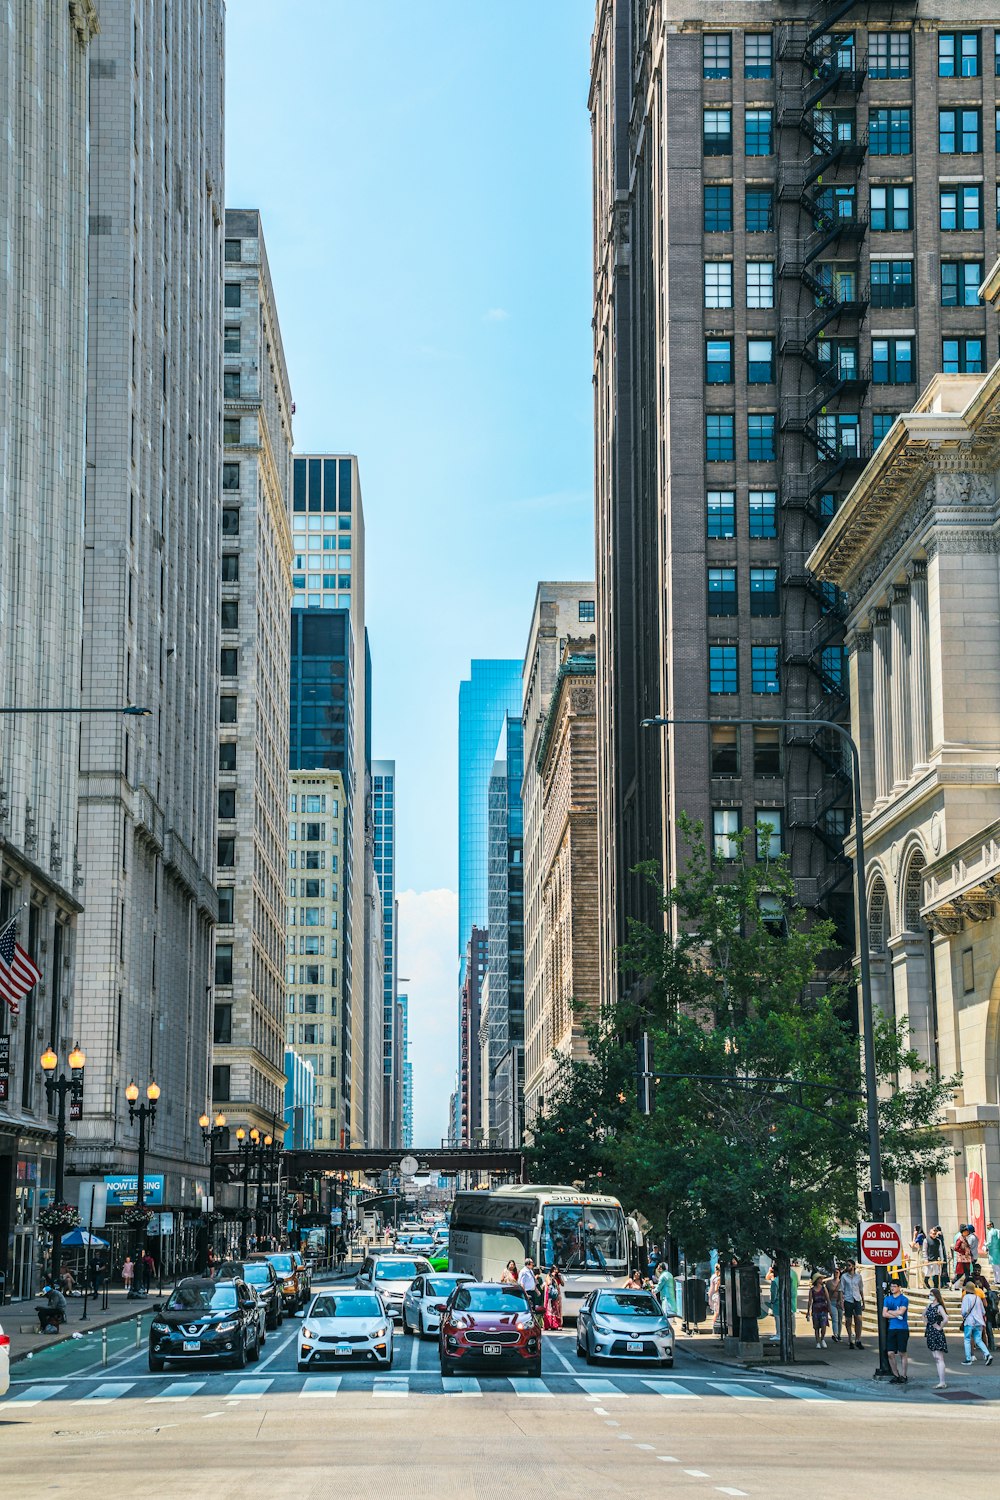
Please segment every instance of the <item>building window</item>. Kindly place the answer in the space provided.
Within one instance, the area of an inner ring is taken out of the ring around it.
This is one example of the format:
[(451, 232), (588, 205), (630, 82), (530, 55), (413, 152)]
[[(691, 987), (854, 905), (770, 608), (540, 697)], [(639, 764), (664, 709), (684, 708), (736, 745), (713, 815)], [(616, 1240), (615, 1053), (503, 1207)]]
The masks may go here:
[(746, 267), (746, 304), (748, 308), (772, 308), (774, 304), (774, 263), (770, 261), (748, 261)]
[(706, 384), (731, 384), (733, 379), (732, 356), (732, 341), (728, 339), (707, 339), (706, 344)]
[(728, 33), (706, 33), (703, 37), (703, 77), (707, 78), (726, 79), (732, 76), (732, 35)]
[(223, 422), (223, 441), (225, 446), (239, 446), (241, 439), (241, 420), (237, 418), (225, 418)]
[(941, 306), (976, 306), (980, 303), (979, 288), (983, 280), (983, 263), (979, 261), (968, 261), (956, 262), (942, 261), (940, 266), (941, 288)]
[(820, 657), (820, 671), (825, 693), (843, 693), (845, 681), (844, 658), (843, 646), (838, 645), (824, 647)]
[(895, 78), (909, 78), (911, 71), (911, 41), (909, 32), (896, 31), (892, 32), (868, 32), (868, 63), (869, 77), (874, 79)]
[(754, 774), (761, 776), (776, 776), (781, 774), (781, 758), (779, 732), (777, 727), (757, 725), (753, 727)]
[(745, 197), (746, 233), (759, 233), (772, 231), (774, 227), (773, 194), (772, 189), (746, 188)]
[(241, 374), (237, 371), (224, 371), (224, 387), (223, 391), (224, 399), (231, 400), (238, 400), (241, 396)]
[(239, 626), (239, 603), (235, 600), (223, 600), (221, 606), (221, 628), (225, 631), (237, 630)]
[(773, 45), (771, 33), (747, 33), (744, 37), (744, 78), (771, 78), (773, 69)]
[(301, 825), (301, 840), (308, 842), (321, 842), (325, 840), (326, 833), (325, 824), (317, 822), (306, 822)]
[(595, 621), (596, 617), (596, 608), (595, 601), (591, 600), (580, 600), (578, 603), (578, 620), (586, 623)]
[(732, 206), (733, 190), (731, 185), (706, 185), (704, 191), (703, 228), (706, 233), (731, 231), (733, 227), (732, 218)]
[[(220, 771), (235, 771), (237, 767), (236, 741), (221, 741), (219, 747), (218, 767)], [(228, 700), (235, 704), (236, 699)], [(232, 722), (235, 722), (235, 717)]]
[(915, 303), (912, 260), (874, 261), (870, 263), (871, 287), (871, 306), (876, 307), (912, 307)]
[(981, 336), (970, 337), (945, 338), (942, 342), (942, 368), (945, 373), (983, 373), (983, 351), (984, 341)]
[(220, 925), (232, 925), (234, 918), (234, 886), (222, 886), (217, 889), (218, 905), (218, 921)]
[(709, 616), (735, 616), (737, 612), (737, 584), (736, 569), (731, 567), (710, 567), (707, 571), (707, 612)]
[(710, 752), (711, 772), (712, 776), (735, 776), (739, 774), (739, 749), (738, 728), (734, 725), (712, 725), (710, 731)]
[(239, 554), (234, 552), (223, 552), (221, 562), (221, 583), (235, 583), (239, 581)]
[(759, 157), (770, 156), (773, 152), (772, 129), (772, 111), (768, 109), (747, 109), (745, 113), (745, 156), (750, 157)]
[(706, 417), (706, 462), (730, 462), (734, 460), (734, 415), (725, 413), (708, 413)]
[(233, 724), (237, 722), (237, 696), (224, 695), (220, 697), (220, 722), (225, 724), (229, 723)]
[(747, 418), (748, 459), (752, 462), (770, 462), (776, 458), (775, 441), (776, 418), (774, 413), (750, 413)]
[(711, 694), (735, 694), (738, 690), (738, 647), (734, 644), (728, 645), (709, 645), (709, 690)]
[(893, 412), (874, 412), (872, 417), (873, 427), (873, 447), (878, 447), (891, 428), (897, 414)]
[(713, 853), (715, 857), (726, 861), (736, 859), (739, 851), (738, 837), (739, 833), (739, 810), (734, 808), (713, 808)]
[(872, 379), (874, 384), (907, 384), (913, 381), (913, 342), (911, 338), (872, 338)]
[(224, 242), (224, 258), (226, 263), (236, 263), (241, 262), (242, 258), (241, 251), (241, 240), (237, 238), (226, 238)]
[(750, 567), (750, 615), (756, 617), (768, 617), (780, 615), (778, 572), (777, 567)]
[(981, 149), (981, 111), (977, 108), (939, 109), (939, 151), (943, 154), (977, 154)]
[(898, 108), (877, 108), (869, 111), (869, 156), (897, 155), (910, 155), (912, 148), (912, 128), (910, 107)]
[(780, 689), (779, 649), (777, 645), (752, 645), (751, 650), (751, 689), (754, 694), (765, 695), (778, 694)]
[(230, 1099), (230, 1065), (222, 1065), (214, 1064), (212, 1068), (212, 1096), (213, 1102), (224, 1102)]
[(224, 678), (230, 678), (238, 676), (238, 652), (237, 648), (226, 647), (221, 650), (220, 657), (220, 675)]
[(704, 282), (705, 304), (706, 308), (731, 308), (733, 304), (733, 267), (731, 262), (708, 261), (704, 266)]
[(230, 869), (235, 867), (235, 839), (231, 837), (220, 837), (217, 841), (217, 867)]
[(232, 1042), (232, 1006), (228, 1004), (218, 1004), (214, 1006), (213, 1025), (213, 1043), (219, 1045), (226, 1045)]
[(940, 188), (940, 227), (942, 231), (979, 230), (982, 226), (982, 188), (977, 186), (946, 187)]
[(236, 462), (225, 462), (223, 466), (223, 491), (238, 491), (240, 487), (240, 464)]
[(980, 73), (980, 37), (978, 32), (962, 32), (958, 33), (938, 33), (938, 76), (943, 77), (978, 77)]
[(222, 513), (222, 534), (224, 538), (238, 537), (240, 530), (240, 510), (232, 507), (224, 507)]
[(782, 815), (779, 809), (756, 809), (756, 843), (758, 859), (777, 859), (782, 851)]
[(735, 493), (730, 490), (710, 490), (707, 494), (707, 513), (706, 532), (709, 539), (727, 539), (735, 536)]
[(224, 286), (224, 306), (228, 309), (233, 309), (240, 308), (242, 304), (242, 299), (241, 294), (242, 290), (240, 282), (226, 282)]
[(974, 949), (967, 948), (962, 951), (962, 987), (965, 994), (973, 993), (975, 989), (974, 964)]
[(776, 510), (776, 492), (772, 490), (750, 490), (749, 495), (749, 534), (751, 538), (771, 539), (777, 537)]
[(224, 354), (239, 354), (241, 350), (241, 330), (239, 325), (226, 325), (224, 329)]
[(703, 113), (703, 150), (705, 156), (713, 156), (732, 155), (732, 136), (731, 111), (727, 109), (706, 109)]
[(909, 185), (898, 186), (872, 186), (870, 192), (870, 226), (873, 231), (885, 232), (898, 231), (908, 231), (911, 227), (911, 189)]
[(757, 384), (772, 384), (774, 380), (774, 343), (772, 339), (750, 338), (747, 345), (747, 357), (748, 383), (752, 385)]
[(220, 820), (227, 820), (234, 819), (236, 815), (236, 788), (220, 788), (217, 793), (218, 803), (218, 816)]
[(233, 945), (229, 943), (220, 943), (216, 945), (215, 962), (215, 985), (220, 986), (231, 986), (233, 982)]

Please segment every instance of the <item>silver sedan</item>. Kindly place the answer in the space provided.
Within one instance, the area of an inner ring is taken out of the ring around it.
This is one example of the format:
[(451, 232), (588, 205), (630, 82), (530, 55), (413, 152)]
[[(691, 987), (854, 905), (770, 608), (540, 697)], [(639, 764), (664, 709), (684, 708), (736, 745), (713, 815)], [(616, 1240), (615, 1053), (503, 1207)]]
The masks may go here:
[(412, 1332), (422, 1337), (432, 1337), (440, 1331), (440, 1320), (448, 1299), (457, 1286), (475, 1278), (459, 1273), (433, 1273), (417, 1277), (404, 1296), (402, 1307), (403, 1332)]
[(297, 1366), (301, 1372), (319, 1365), (346, 1364), (357, 1361), (391, 1368), (393, 1360), (393, 1321), (378, 1293), (350, 1290), (324, 1291), (314, 1296), (303, 1318), (298, 1337)]
[(649, 1292), (603, 1289), (591, 1293), (582, 1303), (577, 1319), (577, 1355), (591, 1365), (600, 1360), (620, 1359), (642, 1361), (669, 1367), (674, 1363), (674, 1339), (672, 1327), (654, 1296)]

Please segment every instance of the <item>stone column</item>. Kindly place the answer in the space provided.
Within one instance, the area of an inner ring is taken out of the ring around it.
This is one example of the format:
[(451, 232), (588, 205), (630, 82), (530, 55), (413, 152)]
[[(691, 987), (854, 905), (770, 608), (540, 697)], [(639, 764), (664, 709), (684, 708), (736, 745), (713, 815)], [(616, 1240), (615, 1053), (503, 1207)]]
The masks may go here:
[(928, 633), (928, 589), (926, 560), (917, 560), (912, 563), (910, 570), (910, 652), (911, 748), (913, 766), (920, 766), (927, 763), (930, 747), (930, 711)]
[(851, 706), (851, 732), (859, 748), (863, 801), (863, 805), (867, 812), (875, 799), (873, 739), (873, 661), (872, 636), (870, 631), (849, 632), (845, 643), (849, 661)]
[(892, 737), (890, 691), (891, 635), (890, 608), (880, 607), (873, 611), (873, 721), (875, 749), (875, 798), (877, 802), (887, 796), (892, 784)]
[(910, 590), (908, 585), (893, 585), (891, 601), (891, 670), (890, 693), (892, 724), (892, 781), (895, 786), (908, 782), (911, 766), (911, 734), (910, 729), (911, 711), (909, 678), (910, 674), (909, 652), (910, 644)]

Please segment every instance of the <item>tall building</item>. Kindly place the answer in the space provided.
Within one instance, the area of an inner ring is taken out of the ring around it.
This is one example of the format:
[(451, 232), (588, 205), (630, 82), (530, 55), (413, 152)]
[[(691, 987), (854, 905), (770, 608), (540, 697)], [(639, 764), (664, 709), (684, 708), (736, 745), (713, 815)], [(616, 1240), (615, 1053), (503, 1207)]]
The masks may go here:
[[(33, 0), (18, 0), (5, 8), (0, 78), (0, 369), (0, 667), (4, 705), (47, 706), (114, 701), (107, 690), (97, 699), (81, 698), (80, 661), (84, 551), (84, 416), (86, 403), (88, 123), (90, 52), (98, 26), (94, 4), (39, 7)], [(42, 969), (42, 980), (24, 999), (16, 1026), (0, 1002), (0, 1037), (7, 1056), (7, 1078), (0, 1083), (0, 1265), (11, 1297), (28, 1296), (37, 1288), (34, 1214), (53, 1189), (54, 1131), (37, 1059), (48, 1044), (65, 1060), (75, 1038), (71, 1014), (81, 893), (77, 843), (79, 720), (67, 715), (18, 716), (0, 716), (0, 928), (20, 911), (18, 937)]]
[(285, 989), (287, 998), (286, 1045), (311, 1066), (314, 1083), (314, 1126), (316, 1143), (335, 1146), (349, 1143), (351, 1056), (345, 953), (349, 927), (343, 871), (347, 838), (347, 803), (344, 777), (340, 769), (319, 769), (290, 772)]
[[(542, 781), (536, 762), (566, 639), (596, 630), (595, 584), (542, 582), (537, 587), (522, 674), (524, 745), (524, 778), (522, 790), (524, 825), (524, 993), (525, 1015), (525, 1124), (529, 1124), (543, 1102), (542, 1073), (545, 1056), (542, 1019), (544, 1006), (545, 907), (542, 898)], [(596, 923), (596, 910), (591, 919)]]
[(402, 1061), (402, 1103), (401, 1140), (397, 1143), (407, 1150), (413, 1146), (413, 1073), (409, 1053), (408, 1009), (408, 994), (397, 994), (397, 1008), (400, 1018), (400, 1053)]
[(482, 1137), (484, 1123), (481, 1108), (481, 1079), (479, 1038), (483, 987), (488, 963), (488, 930), (474, 924), (467, 944), (463, 967), (464, 975), (460, 1000), (460, 1061), (457, 1100), (458, 1129), (454, 1134), (458, 1144), (469, 1144)]
[[(383, 1070), (384, 1030), (384, 949), (382, 899), (378, 877), (375, 872), (375, 836), (369, 796), (367, 800), (364, 879), (363, 1049), (364, 1061), (363, 1112), (363, 1139), (368, 1146), (386, 1144), (386, 1126), (383, 1110), (386, 1101)], [(394, 1013), (390, 1024), (394, 1027)]]
[(256, 211), (226, 210), (225, 226), (221, 622), (217, 867), (218, 923), (216, 934), (211, 1103), (225, 1112), (231, 1131), (240, 1126), (280, 1137), (285, 1089), (285, 870), (288, 835), (289, 630), (292, 548), (289, 509), (291, 492), (292, 402), (260, 218)]
[(484, 1130), (489, 1137), (511, 1147), (520, 1144), (523, 1128), (524, 1046), (523, 821), (521, 795), (523, 772), (523, 727), (519, 713), (504, 716), (488, 786), (488, 910), (489, 920), (487, 973), (482, 992), (480, 1023), (480, 1064)]
[(285, 1088), (284, 1093), (284, 1134), (283, 1143), (286, 1149), (312, 1150), (315, 1144), (315, 1083), (312, 1065), (289, 1048), (284, 1055)]
[[(888, 425), (936, 370), (983, 370), (988, 332), (976, 289), (996, 247), (994, 89), (997, 30), (969, 0), (919, 5), (721, 1), (710, 10), (692, 0), (599, 0), (593, 41), (591, 98), (595, 172), (595, 357), (602, 996), (616, 993), (615, 951), (631, 917), (663, 921), (654, 894), (630, 871), (648, 857), (677, 873), (679, 813), (702, 819), (721, 850), (737, 829), (768, 823), (789, 858), (803, 904), (836, 920), (844, 943), (850, 941), (850, 870), (842, 848), (849, 790), (842, 755), (828, 732), (734, 725), (734, 718), (843, 718), (847, 689), (842, 640), (843, 601), (834, 588), (818, 589), (803, 563)], [(649, 731), (639, 721), (652, 715), (718, 721)]]
[(206, 1171), (199, 1122), (209, 1093), (217, 804), (222, 437), (223, 150), (223, 6), (220, 0), (181, 0), (168, 7), (100, 0), (100, 31), (91, 44), (85, 555), (80, 693), (83, 702), (133, 702), (151, 710), (148, 718), (86, 718), (81, 725), (78, 847), (86, 915), (79, 932), (74, 1030), (87, 1055), (84, 1111), (70, 1152), (73, 1170), (87, 1174), (136, 1170), (137, 1132), (129, 1123), (124, 1090), (133, 1077), (142, 1092), (153, 1078), (162, 1090), (145, 1166), (164, 1177), (164, 1208), (194, 1206)]
[(401, 1144), (401, 1124), (397, 1104), (398, 1087), (401, 1083), (401, 1041), (395, 1028), (395, 1006), (397, 991), (397, 912), (395, 878), (395, 760), (377, 760), (372, 763), (372, 811), (374, 827), (374, 869), (381, 892), (384, 960), (383, 973), (382, 1042), (383, 1074), (383, 1127), (386, 1145), (397, 1146)]

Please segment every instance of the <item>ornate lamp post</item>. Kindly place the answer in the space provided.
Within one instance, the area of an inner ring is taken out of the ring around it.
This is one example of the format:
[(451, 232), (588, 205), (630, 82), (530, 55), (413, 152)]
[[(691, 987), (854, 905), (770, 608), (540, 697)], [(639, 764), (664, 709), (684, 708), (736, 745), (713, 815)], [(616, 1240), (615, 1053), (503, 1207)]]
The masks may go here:
[(206, 1254), (211, 1247), (213, 1237), (211, 1223), (214, 1210), (216, 1162), (216, 1144), (228, 1135), (226, 1116), (220, 1111), (216, 1115), (213, 1121), (207, 1113), (203, 1113), (199, 1119), (204, 1144), (209, 1147), (209, 1188), (206, 1218)]
[(268, 1165), (268, 1182), (270, 1178), (270, 1160), (272, 1153), (273, 1138), (270, 1134), (266, 1134), (258, 1145), (256, 1153), (257, 1165), (257, 1191), (255, 1225), (258, 1245), (265, 1232), (265, 1219), (263, 1198), (265, 1177), (265, 1165)]
[(161, 1094), (161, 1088), (152, 1080), (146, 1088), (147, 1103), (138, 1104), (139, 1088), (133, 1079), (126, 1088), (125, 1092), (129, 1107), (129, 1120), (132, 1125), (138, 1120), (139, 1126), (136, 1211), (137, 1245), (139, 1232), (144, 1234), (142, 1226), (143, 1210), (145, 1206), (145, 1158), (147, 1139), (147, 1130), (155, 1123), (156, 1106)]
[(240, 1252), (241, 1257), (245, 1257), (247, 1250), (248, 1197), (251, 1160), (260, 1139), (260, 1134), (256, 1127), (252, 1128), (248, 1136), (246, 1131), (241, 1125), (236, 1132), (237, 1149), (243, 1157)]
[[(77, 1045), (69, 1052), (67, 1060), (71, 1072), (68, 1077), (62, 1072), (57, 1079), (55, 1075), (59, 1060), (53, 1047), (49, 1046), (40, 1056), (40, 1065), (44, 1073), (47, 1099), (50, 1105), (55, 1097), (58, 1103), (56, 1135), (56, 1157), (54, 1205), (57, 1213), (63, 1205), (66, 1137), (66, 1097), (80, 1084), (86, 1060), (84, 1052)], [(61, 1255), (63, 1226), (61, 1220), (54, 1225), (51, 1278), (54, 1285), (58, 1283)]]

